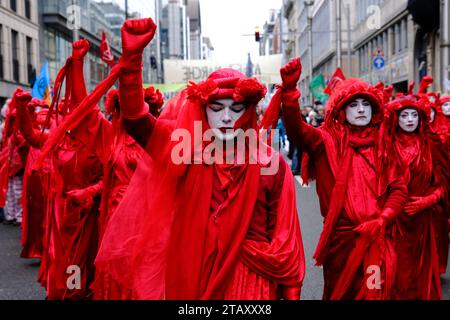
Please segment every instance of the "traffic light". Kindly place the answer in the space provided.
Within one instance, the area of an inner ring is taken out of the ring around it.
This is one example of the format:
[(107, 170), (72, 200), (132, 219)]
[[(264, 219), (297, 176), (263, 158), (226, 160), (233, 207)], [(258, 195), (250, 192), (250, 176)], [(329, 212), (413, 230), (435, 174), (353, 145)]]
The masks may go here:
[(260, 42), (260, 31), (259, 27), (256, 27), (255, 30), (255, 40), (256, 42)]

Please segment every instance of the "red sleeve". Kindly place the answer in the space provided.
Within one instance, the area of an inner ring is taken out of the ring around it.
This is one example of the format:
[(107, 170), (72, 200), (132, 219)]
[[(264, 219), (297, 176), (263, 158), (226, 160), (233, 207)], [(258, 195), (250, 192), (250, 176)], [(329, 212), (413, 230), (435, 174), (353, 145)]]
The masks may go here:
[(403, 178), (399, 173), (399, 170), (392, 170), (396, 173), (396, 177), (393, 179), (391, 181), (388, 188), (388, 194), (387, 199), (384, 206), (384, 210), (388, 209), (392, 210), (389, 217), (391, 221), (396, 217), (403, 212), (403, 209), (408, 199), (408, 190), (405, 182)]
[(320, 130), (309, 125), (304, 122), (301, 115), (299, 101), (298, 102), (299, 95), (298, 91), (292, 91), (288, 92), (283, 92), (282, 97), (283, 115), (283, 119), (286, 130), (289, 137), (296, 145), (299, 150), (305, 149), (308, 153), (316, 153), (323, 149), (323, 139)]
[(274, 233), (277, 220), (277, 212), (282, 190), (283, 188), (285, 172), (286, 172), (286, 165), (284, 161), (280, 155), (280, 165), (278, 173), (275, 178), (276, 180), (268, 201), (268, 214), (267, 233), (269, 238), (272, 239)]
[(123, 118), (122, 120), (126, 130), (129, 135), (135, 139), (142, 148), (146, 149), (149, 140), (156, 122), (156, 118), (150, 114), (148, 114), (144, 117), (136, 120), (132, 120)]
[(73, 65), (72, 72), (73, 76), (72, 83), (72, 103), (77, 107), (87, 95), (87, 91), (83, 72), (84, 66), (84, 59), (73, 59)]
[(18, 125), (19, 129), (24, 137), (32, 147), (39, 149), (44, 145), (48, 138), (48, 133), (43, 133), (39, 130), (33, 128), (32, 121), (30, 114), (26, 108), (17, 108), (17, 115)]

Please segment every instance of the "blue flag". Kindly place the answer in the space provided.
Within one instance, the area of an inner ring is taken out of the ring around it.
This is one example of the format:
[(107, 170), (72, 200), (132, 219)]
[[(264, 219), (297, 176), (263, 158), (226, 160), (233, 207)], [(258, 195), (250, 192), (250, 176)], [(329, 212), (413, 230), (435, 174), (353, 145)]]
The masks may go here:
[(33, 98), (43, 99), (48, 97), (50, 90), (50, 83), (51, 83), (48, 65), (48, 61), (46, 61), (42, 67), (39, 75), (34, 85), (31, 93)]

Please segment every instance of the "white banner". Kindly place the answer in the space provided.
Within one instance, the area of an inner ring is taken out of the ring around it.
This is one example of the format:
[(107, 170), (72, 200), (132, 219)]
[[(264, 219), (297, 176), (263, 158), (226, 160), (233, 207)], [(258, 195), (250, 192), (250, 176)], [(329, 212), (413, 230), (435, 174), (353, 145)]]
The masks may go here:
[[(241, 62), (222, 62), (211, 60), (164, 60), (164, 75), (165, 83), (169, 84), (180, 83), (187, 83), (190, 81), (198, 82), (206, 80), (207, 76), (214, 71), (221, 68), (232, 68), (240, 71), (245, 74), (247, 66), (247, 61)], [(266, 85), (271, 84), (277, 84), (281, 82), (279, 71), (282, 66), (282, 54), (274, 55), (256, 57), (252, 60), (253, 68), (253, 76)]]

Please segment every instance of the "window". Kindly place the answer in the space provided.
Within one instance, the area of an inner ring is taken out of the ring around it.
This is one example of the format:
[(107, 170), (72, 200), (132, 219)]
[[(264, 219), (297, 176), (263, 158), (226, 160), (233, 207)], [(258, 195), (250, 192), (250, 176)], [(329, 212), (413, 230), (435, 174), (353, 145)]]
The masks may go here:
[(402, 31), (401, 30), (402, 36), (402, 47), (401, 45), (402, 50), (405, 49), (407, 49), (408, 45), (407, 40), (407, 23), (406, 19), (403, 19), (401, 23), (401, 27)]
[(25, 3), (25, 15), (27, 19), (31, 20), (31, 4), (30, 0), (25, 0), (24, 5)]
[(11, 30), (11, 38), (12, 42), (11, 44), (12, 52), (13, 72), (13, 79), (14, 81), (19, 82), (19, 63), (18, 56), (19, 58), (18, 41), (18, 32), (14, 30)]
[(16, 0), (10, 0), (10, 9), (15, 12), (17, 12), (17, 5)]
[(26, 42), (27, 62), (27, 70), (28, 82), (30, 85), (34, 83), (36, 77), (36, 73), (35, 68), (34, 69), (32, 58), (33, 60), (33, 47), (32, 38), (28, 37), (26, 37)]
[(3, 71), (3, 28), (1, 24), (0, 27), (0, 79), (3, 79), (4, 76)]

